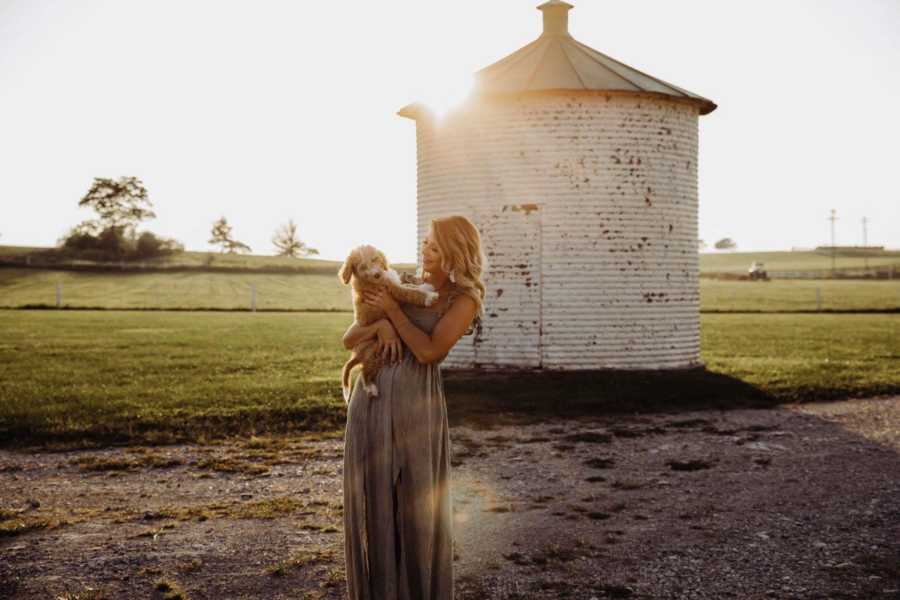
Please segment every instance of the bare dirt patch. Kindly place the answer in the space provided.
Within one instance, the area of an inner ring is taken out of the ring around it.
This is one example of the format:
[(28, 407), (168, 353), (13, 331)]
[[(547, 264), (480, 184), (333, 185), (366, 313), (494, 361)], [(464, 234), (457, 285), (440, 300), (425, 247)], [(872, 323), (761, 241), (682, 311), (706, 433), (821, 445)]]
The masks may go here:
[[(900, 598), (900, 396), (758, 409), (716, 410), (624, 416), (598, 416), (483, 429), (459, 426), (451, 428), (456, 597), (460, 599), (589, 598), (724, 598), (859, 599)], [(230, 440), (222, 443), (30, 453), (0, 451), (0, 598), (345, 598), (342, 511), (342, 438), (304, 439), (295, 436)]]

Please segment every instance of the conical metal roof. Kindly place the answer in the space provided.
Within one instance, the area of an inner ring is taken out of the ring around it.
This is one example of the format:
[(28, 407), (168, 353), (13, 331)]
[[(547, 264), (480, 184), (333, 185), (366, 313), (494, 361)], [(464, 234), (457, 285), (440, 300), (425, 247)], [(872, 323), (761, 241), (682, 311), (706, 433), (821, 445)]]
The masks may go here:
[[(553, 91), (595, 92), (599, 91), (653, 96), (657, 95), (684, 100), (698, 106), (701, 116), (711, 112), (718, 106), (710, 100), (633, 68), (577, 41), (568, 33), (568, 12), (573, 6), (561, 0), (550, 0), (536, 7), (543, 12), (544, 30), (537, 39), (502, 59), (476, 72), (473, 94), (491, 96)], [(414, 119), (421, 104), (415, 103), (404, 107), (397, 114)]]

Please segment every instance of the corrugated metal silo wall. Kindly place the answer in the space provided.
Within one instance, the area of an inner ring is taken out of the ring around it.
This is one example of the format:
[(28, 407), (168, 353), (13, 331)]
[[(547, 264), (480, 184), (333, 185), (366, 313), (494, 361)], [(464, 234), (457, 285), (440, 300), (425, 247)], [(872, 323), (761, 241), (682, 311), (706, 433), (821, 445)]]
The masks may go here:
[(418, 251), (434, 217), (463, 213), (480, 228), (488, 264), (485, 326), (475, 335), (462, 338), (442, 363), (443, 367), (578, 369), (617, 368), (681, 368), (699, 365), (699, 297), (697, 236), (698, 198), (697, 169), (698, 115), (695, 107), (665, 100), (603, 95), (537, 96), (480, 105), (437, 122), (417, 120), (418, 176)]

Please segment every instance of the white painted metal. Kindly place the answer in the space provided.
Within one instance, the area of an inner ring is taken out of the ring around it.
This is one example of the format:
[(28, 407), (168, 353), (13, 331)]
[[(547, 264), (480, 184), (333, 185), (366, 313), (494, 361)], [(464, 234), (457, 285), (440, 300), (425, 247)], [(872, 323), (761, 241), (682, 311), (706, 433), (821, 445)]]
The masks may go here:
[(478, 334), (463, 338), (441, 364), (445, 367), (580, 369), (611, 368), (677, 368), (699, 365), (699, 303), (697, 229), (697, 165), (698, 107), (672, 100), (599, 93), (558, 92), (492, 100), (483, 99), (447, 116), (442, 122), (420, 115), (416, 120), (418, 175), (418, 249), (434, 217), (463, 213), (479, 227), (490, 268), (485, 277), (487, 291), (485, 324)]
[[(500, 207), (474, 205), (468, 217), (479, 227), (482, 238), (492, 242), (484, 248), (488, 265), (484, 280), (491, 283), (485, 301), (485, 317), (482, 326), (474, 335), (464, 339), (453, 349), (453, 363), (462, 362), (471, 366), (541, 368), (541, 287), (539, 283), (541, 268), (541, 214), (537, 206), (504, 205)], [(443, 364), (448, 366), (449, 354)]]

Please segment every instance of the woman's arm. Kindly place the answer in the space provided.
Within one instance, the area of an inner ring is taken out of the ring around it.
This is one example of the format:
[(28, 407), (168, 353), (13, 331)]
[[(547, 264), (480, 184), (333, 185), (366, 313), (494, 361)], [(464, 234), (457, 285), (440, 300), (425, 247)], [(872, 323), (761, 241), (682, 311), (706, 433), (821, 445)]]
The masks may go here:
[(384, 325), (386, 319), (381, 319), (369, 325), (361, 325), (355, 321), (348, 329), (343, 336), (342, 342), (346, 350), (351, 349), (361, 342), (377, 335), (378, 329)]
[(383, 318), (365, 327), (354, 322), (343, 336), (342, 342), (348, 351), (361, 342), (372, 337), (378, 336), (378, 349), (384, 358), (391, 361), (399, 361), (402, 357), (402, 343), (389, 319)]
[(463, 295), (456, 299), (441, 319), (435, 326), (431, 336), (414, 325), (397, 305), (386, 309), (388, 317), (395, 327), (401, 338), (420, 363), (429, 364), (440, 361), (446, 355), (468, 328), (474, 319), (477, 308), (475, 301), (469, 296)]

